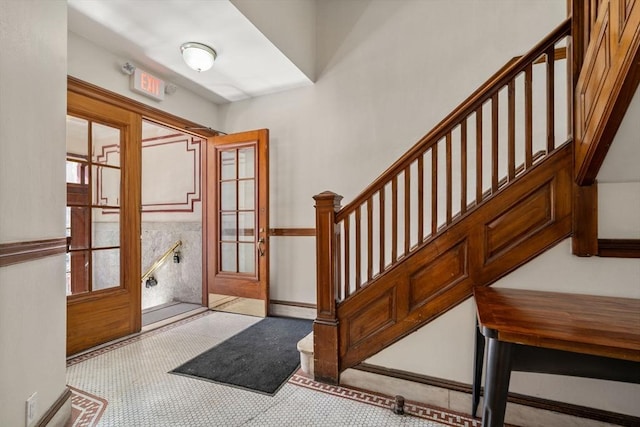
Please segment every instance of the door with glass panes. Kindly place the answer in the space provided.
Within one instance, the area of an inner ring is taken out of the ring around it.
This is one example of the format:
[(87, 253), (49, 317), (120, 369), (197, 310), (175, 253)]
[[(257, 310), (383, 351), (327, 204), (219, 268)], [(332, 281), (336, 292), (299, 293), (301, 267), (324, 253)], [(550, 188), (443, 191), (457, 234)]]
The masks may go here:
[(94, 346), (135, 332), (140, 330), (140, 293), (139, 289), (140, 269), (140, 129), (141, 117), (134, 113), (73, 92), (68, 92), (67, 137), (67, 233), (70, 243), (67, 259), (67, 354), (71, 355)]
[(263, 129), (210, 138), (207, 145), (207, 199), (206, 208), (207, 250), (206, 271), (209, 305), (211, 309), (261, 316), (268, 315), (269, 293), (268, 181), (268, 130)]

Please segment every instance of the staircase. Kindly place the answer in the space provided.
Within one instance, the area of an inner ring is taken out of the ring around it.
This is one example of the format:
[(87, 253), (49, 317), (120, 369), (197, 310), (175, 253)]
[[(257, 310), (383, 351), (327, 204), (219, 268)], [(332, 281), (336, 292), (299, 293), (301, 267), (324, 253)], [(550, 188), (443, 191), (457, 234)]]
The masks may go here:
[[(341, 196), (327, 191), (316, 196), (317, 282), (317, 314), (313, 334), (314, 375), (317, 380), (337, 384), (340, 372), (359, 363), (453, 308), (471, 296), (473, 287), (489, 285), (572, 234), (573, 206), (574, 186), (574, 142), (571, 137), (574, 104), (573, 93), (577, 78), (564, 55), (575, 20), (568, 19), (525, 55), (508, 63), (495, 74), (350, 203), (341, 207)], [(585, 65), (589, 59), (588, 40), (582, 40)], [(632, 58), (638, 57), (638, 43), (632, 45)], [(603, 20), (588, 22), (596, 30)], [(622, 80), (635, 73), (623, 70)], [(637, 71), (629, 87), (638, 84)]]

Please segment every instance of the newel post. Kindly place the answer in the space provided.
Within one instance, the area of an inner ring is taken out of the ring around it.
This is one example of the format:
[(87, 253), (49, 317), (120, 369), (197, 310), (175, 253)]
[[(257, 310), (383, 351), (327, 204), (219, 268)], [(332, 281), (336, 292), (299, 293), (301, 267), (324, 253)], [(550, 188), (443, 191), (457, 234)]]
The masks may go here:
[(317, 316), (314, 322), (313, 330), (314, 334), (314, 376), (316, 380), (334, 384), (338, 384), (339, 370), (338, 322), (336, 310), (336, 300), (338, 283), (336, 270), (338, 253), (335, 220), (335, 215), (339, 210), (342, 196), (326, 191), (318, 195), (314, 196), (316, 212), (316, 253), (317, 289)]

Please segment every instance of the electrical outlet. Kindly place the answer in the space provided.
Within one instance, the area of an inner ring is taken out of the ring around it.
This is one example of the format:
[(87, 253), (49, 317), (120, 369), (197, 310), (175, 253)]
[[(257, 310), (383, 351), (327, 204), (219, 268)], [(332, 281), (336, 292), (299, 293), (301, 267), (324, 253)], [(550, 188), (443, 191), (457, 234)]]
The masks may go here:
[(35, 392), (26, 400), (26, 427), (29, 427), (33, 422), (36, 416), (37, 410), (37, 392)]

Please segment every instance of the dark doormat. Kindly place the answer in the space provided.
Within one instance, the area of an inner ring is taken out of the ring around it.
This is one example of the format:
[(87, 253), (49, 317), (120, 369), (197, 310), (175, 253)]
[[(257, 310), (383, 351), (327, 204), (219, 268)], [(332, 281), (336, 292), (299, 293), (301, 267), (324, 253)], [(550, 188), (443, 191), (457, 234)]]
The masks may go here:
[(250, 327), (174, 369), (170, 373), (187, 376), (242, 388), (271, 395), (275, 394), (299, 366), (300, 358), (295, 344), (312, 331), (312, 320), (272, 317), (264, 319)]

